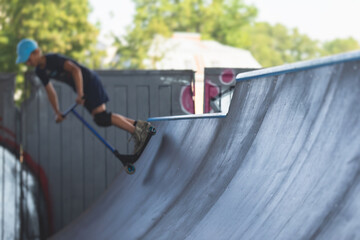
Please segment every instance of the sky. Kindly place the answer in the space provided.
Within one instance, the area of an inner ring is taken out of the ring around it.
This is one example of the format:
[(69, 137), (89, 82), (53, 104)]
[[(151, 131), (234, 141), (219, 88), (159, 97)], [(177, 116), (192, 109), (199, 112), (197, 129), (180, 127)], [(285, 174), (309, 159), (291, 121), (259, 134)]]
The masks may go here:
[[(299, 0), (295, 1), (287, 0), (244, 0), (245, 4), (253, 5), (257, 7), (259, 11), (257, 21), (265, 21), (273, 24), (280, 23), (290, 28), (298, 28), (300, 32), (309, 36), (310, 38), (322, 41), (332, 40), (336, 38), (342, 38), (353, 37), (360, 42), (360, 27), (356, 24), (360, 23), (360, 16), (359, 12), (360, 6), (360, 0)], [(100, 39), (103, 43), (107, 44), (111, 42), (109, 35), (111, 32), (118, 36), (125, 34), (126, 26), (130, 24), (135, 13), (134, 5), (132, 0), (89, 0), (93, 10), (89, 17), (90, 22), (95, 23), (100, 23), (101, 28)]]

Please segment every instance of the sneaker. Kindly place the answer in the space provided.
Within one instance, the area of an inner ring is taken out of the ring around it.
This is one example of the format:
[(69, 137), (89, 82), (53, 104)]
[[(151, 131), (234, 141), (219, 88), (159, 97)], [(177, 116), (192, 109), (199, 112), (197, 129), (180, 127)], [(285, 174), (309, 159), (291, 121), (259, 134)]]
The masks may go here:
[(150, 123), (144, 121), (138, 120), (136, 126), (135, 131), (133, 135), (134, 139), (135, 139), (134, 154), (138, 153), (145, 143), (146, 139), (148, 135), (149, 134), (148, 129), (151, 125)]
[(149, 128), (151, 125), (150, 123), (145, 121), (139, 120), (137, 120), (136, 127), (139, 127), (141, 129), (145, 129), (146, 127), (146, 131), (148, 127)]

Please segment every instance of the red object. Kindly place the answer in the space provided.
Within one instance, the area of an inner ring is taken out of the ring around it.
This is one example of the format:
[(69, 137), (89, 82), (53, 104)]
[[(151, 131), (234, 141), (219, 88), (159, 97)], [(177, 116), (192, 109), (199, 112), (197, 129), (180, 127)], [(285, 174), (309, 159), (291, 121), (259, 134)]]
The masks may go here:
[(210, 100), (215, 97), (219, 95), (220, 91), (219, 87), (215, 84), (210, 81), (211, 80), (206, 80), (205, 83), (205, 107), (204, 111), (205, 113), (209, 113), (212, 110), (210, 104)]
[(184, 86), (181, 90), (180, 99), (181, 107), (184, 112), (188, 114), (193, 114), (195, 113), (195, 109), (194, 104), (192, 92), (191, 85), (186, 85), (188, 86)]
[[(49, 190), (49, 186), (47, 177), (45, 172), (41, 166), (36, 163), (28, 153), (24, 151), (23, 154), (23, 159), (26, 164), (29, 168), (30, 170), (36, 177), (39, 180), (40, 186), (43, 192), (46, 204), (47, 213), (49, 226), (49, 232), (51, 236), (54, 232), (53, 218), (52, 207), (52, 202)], [(13, 150), (19, 155), (20, 151), (20, 145), (19, 145), (14, 141), (8, 138), (0, 136), (0, 143), (2, 143), (6, 146)], [(10, 136), (15, 139), (16, 138), (14, 133), (10, 130), (0, 125), (0, 129), (2, 130)]]
[(235, 80), (235, 74), (233, 70), (231, 69), (227, 69), (223, 71), (219, 77), (220, 82), (225, 85), (231, 85)]

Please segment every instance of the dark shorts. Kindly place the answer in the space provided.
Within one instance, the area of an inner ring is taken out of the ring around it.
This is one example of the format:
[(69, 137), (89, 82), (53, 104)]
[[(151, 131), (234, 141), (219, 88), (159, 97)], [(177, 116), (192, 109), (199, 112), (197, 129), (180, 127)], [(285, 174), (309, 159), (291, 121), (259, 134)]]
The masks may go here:
[(90, 113), (96, 108), (105, 103), (109, 101), (108, 95), (107, 94), (99, 78), (96, 74), (93, 74), (93, 78), (89, 82), (84, 88), (85, 102), (84, 106)]

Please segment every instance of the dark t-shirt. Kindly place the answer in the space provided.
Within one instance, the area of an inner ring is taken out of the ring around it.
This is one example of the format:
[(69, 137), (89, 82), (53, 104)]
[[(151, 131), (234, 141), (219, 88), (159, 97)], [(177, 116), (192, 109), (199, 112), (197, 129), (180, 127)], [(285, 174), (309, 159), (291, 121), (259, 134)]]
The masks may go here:
[(71, 74), (64, 69), (64, 65), (65, 61), (70, 61), (76, 65), (81, 69), (83, 80), (83, 88), (85, 100), (85, 106), (91, 114), (93, 109), (108, 101), (109, 99), (106, 92), (103, 87), (102, 83), (96, 73), (85, 67), (73, 60), (59, 54), (46, 54), (46, 65), (44, 68), (36, 67), (35, 72), (45, 87), (49, 83), (50, 79), (52, 79), (68, 84), (76, 92), (75, 82)]
[(87, 68), (81, 65), (75, 61), (59, 54), (46, 54), (46, 64), (45, 68), (36, 67), (35, 71), (37, 75), (40, 79), (44, 86), (46, 86), (50, 80), (50, 79), (54, 79), (61, 82), (68, 84), (70, 86), (76, 91), (75, 82), (71, 74), (71, 73), (64, 71), (64, 65), (65, 61), (69, 60), (80, 68), (82, 73), (83, 79), (83, 88), (86, 88), (92, 78), (93, 72)]

